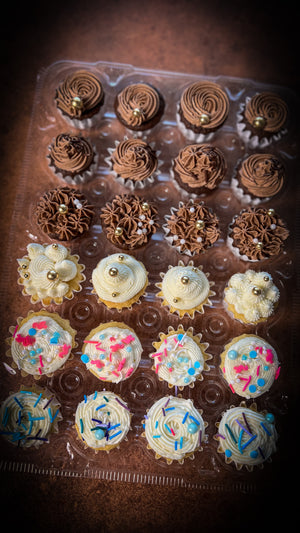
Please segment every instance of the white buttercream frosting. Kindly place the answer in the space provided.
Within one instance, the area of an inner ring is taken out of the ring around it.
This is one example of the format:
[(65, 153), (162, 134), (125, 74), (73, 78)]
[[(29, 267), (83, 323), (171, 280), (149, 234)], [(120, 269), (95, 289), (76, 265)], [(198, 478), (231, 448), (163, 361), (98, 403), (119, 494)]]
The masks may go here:
[(162, 293), (164, 298), (170, 306), (180, 310), (190, 310), (196, 308), (206, 301), (210, 293), (210, 284), (205, 274), (198, 268), (190, 266), (179, 265), (170, 268), (164, 275), (161, 285)]
[(97, 392), (86, 397), (77, 407), (75, 415), (75, 423), (78, 434), (87, 446), (99, 450), (109, 449), (119, 445), (126, 436), (130, 428), (131, 415), (126, 403), (117, 395), (108, 391)]
[(186, 455), (192, 454), (196, 450), (200, 448), (205, 438), (205, 424), (199, 411), (195, 408), (192, 400), (172, 396), (168, 396), (160, 399), (152, 405), (147, 414), (145, 421), (145, 435), (149, 447), (155, 451), (157, 457), (163, 457), (169, 460), (173, 460), (182, 461)]
[(244, 317), (247, 322), (256, 322), (261, 319), (265, 319), (271, 316), (274, 311), (274, 305), (278, 300), (280, 295), (279, 290), (274, 284), (271, 275), (266, 272), (257, 272), (249, 270), (244, 273), (238, 273), (233, 275), (229, 281), (228, 286), (225, 290), (225, 301), (234, 307), (235, 312)]
[(234, 462), (238, 468), (245, 466), (251, 469), (256, 465), (263, 464), (276, 450), (277, 433), (274, 424), (274, 418), (272, 414), (259, 413), (252, 409), (244, 407), (235, 407), (227, 410), (223, 415), (219, 424), (217, 438), (219, 442), (218, 452), (225, 453), (225, 458), (226, 462)]
[(225, 378), (231, 387), (232, 391), (246, 398), (255, 398), (268, 391), (279, 374), (279, 366), (277, 354), (274, 348), (267, 342), (263, 339), (255, 335), (243, 335), (233, 340), (226, 348), (224, 353), (221, 355), (222, 361), (221, 367)]
[(117, 383), (128, 378), (136, 369), (140, 362), (142, 350), (142, 346), (138, 338), (134, 332), (124, 324), (119, 326), (98, 327), (93, 335), (88, 337), (84, 342), (82, 360), (86, 365), (87, 369), (91, 371), (101, 380)]

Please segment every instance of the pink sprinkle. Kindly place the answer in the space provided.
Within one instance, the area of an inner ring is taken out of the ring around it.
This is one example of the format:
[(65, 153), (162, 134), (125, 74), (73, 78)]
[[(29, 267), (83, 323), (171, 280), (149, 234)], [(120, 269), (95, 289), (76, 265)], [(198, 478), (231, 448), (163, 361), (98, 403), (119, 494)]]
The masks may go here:
[(39, 358), (41, 367), (45, 366), (43, 364), (42, 357), (40, 354)]
[(168, 372), (173, 372), (173, 368), (171, 367), (170, 366), (168, 370), (170, 371)]
[(126, 344), (130, 344), (129, 343), (134, 341), (135, 340), (134, 336), (130, 335), (129, 334), (126, 338), (122, 339), (122, 342)]
[(238, 373), (242, 372), (243, 370), (247, 371), (248, 369), (248, 365), (244, 365), (240, 364), (242, 365), (236, 366), (234, 368), (235, 372)]
[(124, 348), (124, 344), (119, 344), (121, 343), (113, 345), (111, 347), (111, 351), (114, 352), (115, 352), (123, 348)]
[(66, 355), (67, 355), (69, 351), (71, 348), (71, 346), (69, 345), (64, 344), (61, 348), (60, 352), (59, 352), (58, 356), (62, 358)]
[(269, 349), (267, 349), (266, 363), (267, 362), (268, 362), (272, 364), (274, 361), (274, 356), (271, 350)]
[(155, 372), (158, 373), (159, 365), (158, 363), (155, 367)]
[(112, 354), (110, 351), (109, 358), (110, 363), (112, 360)]
[(231, 384), (229, 385), (232, 392), (235, 393), (235, 391), (232, 385)]
[(280, 374), (281, 369), (280, 365), (277, 369), (275, 376), (275, 380), (277, 380)]
[(243, 391), (246, 389), (249, 384), (251, 380), (251, 376), (249, 376), (249, 379), (248, 379), (246, 384), (245, 385), (243, 389)]
[(18, 324), (15, 328), (13, 336), (14, 339), (19, 328)]
[(223, 367), (223, 372), (225, 375), (225, 367)]
[(170, 428), (170, 430), (173, 436), (175, 436), (175, 432), (174, 432), (173, 428)]
[(112, 371), (112, 375), (113, 374), (118, 377), (119, 377), (119, 375), (116, 371)]
[(112, 336), (112, 338), (111, 336), (109, 340), (112, 342), (115, 342), (117, 340)]
[(33, 345), (35, 341), (35, 338), (28, 335), (25, 336), (25, 337), (20, 334), (19, 333), (16, 337), (16, 342), (23, 344), (24, 347), (31, 345)]
[(105, 366), (103, 362), (99, 360), (91, 360), (91, 363), (96, 365), (96, 367), (100, 369), (101, 368), (104, 366)]
[(125, 377), (129, 377), (132, 373), (134, 369), (133, 367), (132, 367), (128, 369), (125, 375)]
[(167, 350), (165, 347), (163, 351), (165, 356), (166, 358), (168, 355)]
[(263, 351), (263, 347), (261, 345), (259, 348), (259, 352), (261, 355)]
[(98, 344), (98, 341), (96, 340), (85, 340), (82, 342), (86, 343), (93, 344)]
[(46, 329), (47, 327), (47, 323), (46, 321), (42, 321), (40, 322), (36, 322), (32, 324), (32, 327), (38, 329)]
[(117, 370), (117, 371), (121, 371), (126, 362), (126, 358), (123, 358), (119, 364)]
[(260, 368), (260, 364), (257, 368), (256, 375), (259, 376)]
[(157, 357), (163, 354), (161, 353), (163, 352), (158, 352), (154, 354), (151, 354), (151, 356), (152, 358)]
[(42, 371), (40, 367), (39, 366), (38, 370), (41, 376), (42, 372)]

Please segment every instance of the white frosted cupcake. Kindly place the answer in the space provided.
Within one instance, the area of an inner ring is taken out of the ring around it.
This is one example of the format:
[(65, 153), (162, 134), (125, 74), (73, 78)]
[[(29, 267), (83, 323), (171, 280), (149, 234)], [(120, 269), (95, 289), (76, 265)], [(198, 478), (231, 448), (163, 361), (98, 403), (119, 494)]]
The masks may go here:
[(133, 257), (126, 254), (113, 254), (102, 259), (93, 271), (92, 276), (93, 292), (97, 294), (99, 302), (103, 302), (108, 307), (120, 310), (125, 307), (130, 308), (134, 303), (138, 302), (141, 296), (143, 295), (148, 284), (148, 276), (144, 265)]
[(176, 385), (181, 391), (185, 386), (193, 387), (197, 380), (203, 380), (202, 372), (211, 370), (206, 361), (213, 357), (205, 352), (209, 344), (201, 342), (201, 334), (194, 335), (192, 326), (186, 332), (181, 324), (176, 331), (170, 325), (167, 335), (160, 332), (160, 338), (159, 342), (153, 342), (154, 352), (148, 356), (153, 360), (153, 365), (152, 369), (157, 373), (159, 380), (168, 382), (169, 389)]
[(81, 291), (81, 284), (85, 279), (83, 272), (85, 268), (84, 265), (79, 264), (79, 255), (71, 255), (70, 250), (61, 244), (54, 243), (49, 245), (45, 244), (30, 243), (27, 247), (28, 255), (18, 260), (19, 266), (18, 271), (20, 275), (18, 283), (23, 286), (23, 294), (31, 296), (31, 302), (34, 303), (40, 302), (46, 306), (53, 302), (60, 305), (64, 299), (72, 299), (75, 292)]
[(229, 408), (222, 416), (221, 421), (216, 424), (218, 428), (218, 433), (213, 437), (219, 442), (218, 453), (224, 454), (226, 463), (234, 463), (238, 471), (244, 467), (251, 472), (255, 466), (262, 466), (265, 461), (270, 460), (272, 455), (276, 450), (276, 442), (278, 437), (274, 422), (274, 415), (265, 411), (258, 413), (256, 404), (252, 404), (249, 409), (242, 401), (241, 406)]
[(224, 350), (221, 355), (221, 362), (220, 366), (224, 377), (233, 392), (245, 398), (255, 398), (270, 390), (274, 380), (278, 379), (280, 371), (279, 363), (276, 351), (268, 342), (256, 335), (245, 334), (234, 338), (231, 342), (226, 345)]
[(42, 310), (38, 312), (29, 312), (26, 318), (20, 317), (17, 322), (17, 326), (10, 328), (12, 335), (8, 340), (10, 347), (8, 354), (13, 360), (13, 367), (21, 370), (21, 376), (32, 375), (37, 379), (44, 375), (50, 376), (57, 370), (62, 367), (70, 357), (72, 349), (77, 346), (75, 339), (76, 331), (70, 325), (69, 321), (61, 317), (56, 313), (49, 313), (46, 311)]
[(45, 443), (48, 443), (50, 435), (58, 432), (58, 422), (62, 420), (59, 404), (53, 395), (45, 389), (25, 387), (22, 386), (18, 392), (10, 394), (2, 403), (0, 407), (0, 433), (5, 440), (14, 445), (23, 448), (38, 447)]
[(141, 358), (142, 350), (142, 346), (134, 330), (123, 323), (117, 322), (104, 323), (92, 330), (84, 341), (83, 352), (81, 358), (82, 362), (85, 363), (87, 369), (102, 381), (118, 383), (129, 378), (138, 366)]
[(161, 273), (162, 282), (155, 285), (161, 290), (156, 296), (162, 299), (162, 304), (168, 307), (171, 313), (176, 313), (181, 317), (187, 314), (193, 319), (195, 312), (204, 313), (204, 305), (212, 305), (210, 297), (216, 294), (210, 289), (214, 283), (208, 280), (209, 274), (203, 274), (201, 266), (195, 267), (192, 260), (187, 266), (180, 260), (177, 266), (169, 266), (167, 273)]
[(108, 452), (112, 449), (120, 446), (121, 442), (125, 439), (130, 428), (131, 420), (131, 414), (129, 409), (121, 397), (109, 391), (97, 391), (86, 397), (78, 404), (75, 415), (75, 426), (79, 439), (84, 442), (85, 447), (93, 448), (95, 452), (102, 451)]

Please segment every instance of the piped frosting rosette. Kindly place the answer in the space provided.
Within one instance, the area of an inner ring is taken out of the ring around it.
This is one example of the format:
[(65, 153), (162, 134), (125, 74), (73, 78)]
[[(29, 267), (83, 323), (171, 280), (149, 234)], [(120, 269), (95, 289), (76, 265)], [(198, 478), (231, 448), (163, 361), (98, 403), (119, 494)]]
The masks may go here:
[(180, 391), (187, 386), (193, 388), (196, 381), (202, 381), (203, 377), (202, 372), (211, 370), (206, 361), (213, 357), (205, 352), (208, 347), (208, 343), (201, 342), (202, 336), (201, 334), (194, 335), (192, 327), (189, 327), (186, 332), (181, 324), (176, 331), (170, 326), (167, 334), (159, 333), (160, 340), (152, 343), (155, 351), (148, 356), (153, 360), (152, 369), (157, 373), (159, 380), (168, 382), (169, 388), (178, 387)]
[(93, 271), (92, 276), (93, 291), (98, 297), (99, 302), (103, 302), (108, 307), (120, 310), (125, 307), (130, 308), (133, 304), (138, 302), (145, 291), (148, 281), (148, 275), (143, 263), (137, 260), (133, 257), (126, 254), (120, 254), (116, 253), (106, 257), (101, 260)]
[(32, 375), (37, 379), (44, 375), (52, 376), (55, 371), (63, 366), (70, 357), (72, 349), (77, 346), (75, 339), (76, 331), (70, 325), (69, 321), (61, 317), (56, 313), (49, 313), (43, 309), (38, 312), (30, 311), (25, 319), (21, 317), (17, 320), (17, 325), (10, 328), (11, 337), (7, 340), (10, 348), (7, 354), (13, 359), (12, 367), (20, 370), (22, 376)]
[(237, 130), (242, 140), (248, 144), (252, 148), (258, 147), (263, 148), (267, 147), (273, 142), (278, 142), (287, 132), (286, 124), (287, 118), (287, 105), (277, 94), (267, 91), (256, 93), (253, 97), (246, 97), (245, 102), (241, 103), (237, 115)]
[(231, 342), (226, 345), (224, 350), (221, 355), (221, 362), (220, 367), (223, 373), (224, 378), (229, 385), (232, 392), (246, 398), (255, 398), (269, 391), (274, 382), (279, 376), (280, 368), (276, 351), (268, 342), (256, 335), (252, 334), (245, 334), (234, 338)]
[(89, 140), (81, 136), (72, 135), (67, 133), (61, 133), (53, 139), (52, 143), (49, 147), (49, 155), (48, 153), (49, 166), (55, 175), (69, 184), (76, 185), (87, 182), (93, 175), (97, 167), (98, 161), (98, 154), (96, 150), (92, 145)]
[(138, 366), (141, 358), (142, 350), (142, 346), (134, 330), (123, 323), (115, 322), (110, 322), (99, 326), (91, 331), (84, 341), (83, 352), (81, 358), (82, 362), (86, 365), (86, 368), (102, 381), (118, 383), (129, 378), (134, 372)]
[(162, 299), (162, 304), (168, 307), (171, 313), (177, 313), (181, 318), (186, 314), (193, 318), (195, 312), (204, 313), (204, 305), (212, 306), (210, 297), (216, 294), (210, 289), (215, 283), (208, 280), (209, 274), (204, 274), (201, 266), (195, 267), (192, 260), (186, 265), (180, 260), (177, 266), (173, 266), (169, 265), (167, 273), (160, 273), (162, 282), (155, 285), (160, 289), (156, 296)]
[(202, 444), (206, 441), (205, 430), (207, 424), (202, 417), (202, 411), (195, 408), (192, 400), (178, 397), (166, 396), (155, 402), (147, 412), (144, 422), (144, 426), (145, 430), (143, 434), (147, 441), (147, 447), (155, 452), (155, 459), (163, 457), (169, 465), (174, 461), (178, 461), (181, 465), (187, 457), (194, 460), (194, 451), (203, 451)]
[(0, 407), (0, 435), (10, 443), (22, 448), (38, 447), (45, 443), (49, 443), (50, 434), (58, 432), (58, 423), (63, 419), (60, 410), (60, 405), (54, 396), (47, 390), (36, 387), (21, 386), (19, 391), (10, 394), (2, 403)]
[(46, 244), (30, 243), (27, 247), (28, 255), (18, 260), (19, 266), (18, 271), (20, 275), (18, 283), (23, 286), (23, 294), (31, 296), (31, 303), (41, 302), (46, 306), (53, 302), (57, 304), (61, 304), (65, 298), (72, 299), (75, 292), (81, 291), (81, 284), (85, 279), (83, 272), (85, 268), (84, 265), (79, 264), (79, 255), (71, 255), (69, 250), (61, 244), (56, 243), (48, 245)]
[(244, 467), (251, 472), (254, 467), (258, 466), (262, 467), (264, 462), (271, 460), (271, 456), (276, 450), (276, 444), (278, 436), (274, 423), (275, 419), (273, 414), (266, 411), (258, 412), (255, 402), (247, 409), (245, 402), (241, 402), (239, 407), (232, 406), (227, 411), (223, 413), (220, 422), (215, 423), (219, 431), (213, 438), (219, 442), (217, 452), (225, 455), (225, 461), (227, 464), (234, 463), (238, 471)]
[(149, 129), (157, 123), (162, 114), (164, 106), (163, 100), (157, 89), (146, 83), (132, 83), (126, 87), (117, 95), (115, 103), (116, 114), (119, 119), (128, 129), (142, 132)]
[(154, 179), (160, 174), (159, 168), (163, 162), (158, 158), (161, 152), (155, 149), (154, 142), (148, 143), (146, 139), (138, 138), (132, 138), (124, 137), (123, 141), (115, 141), (115, 147), (108, 148), (109, 155), (105, 160), (117, 182), (133, 191), (136, 188), (143, 188), (154, 183)]
[(243, 323), (257, 324), (266, 320), (272, 316), (278, 303), (280, 295), (280, 291), (274, 283), (271, 275), (267, 272), (256, 272), (252, 270), (248, 270), (244, 273), (236, 273), (232, 275), (228, 282), (227, 287), (225, 287), (224, 298), (225, 307), (229, 313), (236, 319)]
[(121, 442), (125, 439), (130, 428), (132, 414), (131, 414), (126, 402), (120, 396), (108, 391), (97, 391), (86, 397), (78, 404), (75, 415), (75, 426), (79, 439), (84, 442), (85, 447), (94, 449), (96, 453), (99, 451), (104, 451), (108, 452), (112, 449), (120, 446)]

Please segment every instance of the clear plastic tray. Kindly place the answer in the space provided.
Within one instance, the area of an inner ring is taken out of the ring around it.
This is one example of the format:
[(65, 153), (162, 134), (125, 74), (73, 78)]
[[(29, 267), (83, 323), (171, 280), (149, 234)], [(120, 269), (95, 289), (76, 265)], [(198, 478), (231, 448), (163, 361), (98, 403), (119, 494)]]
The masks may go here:
[[(39, 198), (47, 190), (64, 183), (52, 173), (47, 160), (48, 146), (57, 134), (77, 130), (68, 126), (56, 108), (54, 101), (55, 88), (68, 74), (79, 68), (89, 69), (102, 80), (106, 98), (97, 125), (82, 132), (96, 148), (99, 157), (98, 166), (91, 180), (78, 186), (96, 208), (94, 223), (88, 232), (67, 245), (86, 267), (86, 278), (81, 291), (72, 300), (47, 308), (69, 319), (77, 334), (78, 347), (74, 352), (74, 357), (50, 378), (42, 377), (37, 384), (52, 390), (61, 403), (63, 419), (59, 433), (51, 436), (50, 443), (37, 450), (21, 450), (1, 440), (1, 456), (0, 469), (52, 474), (181, 486), (207, 487), (221, 489), (253, 490), (263, 480), (271, 480), (284, 452), (285, 441), (282, 432), (290, 398), (296, 388), (293, 379), (295, 329), (297, 325), (293, 319), (297, 314), (297, 302), (291, 297), (294, 285), (297, 242), (294, 201), (297, 181), (296, 164), (295, 124), (290, 120), (287, 135), (267, 149), (282, 158), (287, 170), (287, 183), (279, 197), (266, 205), (276, 208), (287, 223), (291, 233), (284, 252), (280, 257), (263, 262), (263, 269), (270, 272), (281, 292), (280, 304), (272, 319), (256, 326), (246, 326), (232, 319), (223, 308), (223, 290), (232, 273), (245, 271), (251, 264), (237, 259), (226, 246), (228, 223), (244, 207), (234, 196), (230, 187), (230, 179), (237, 161), (250, 151), (237, 134), (236, 116), (240, 103), (257, 91), (272, 90), (282, 95), (292, 112), (298, 105), (295, 96), (289, 89), (259, 83), (251, 80), (224, 77), (208, 78), (218, 83), (227, 91), (231, 110), (225, 124), (216, 134), (213, 141), (224, 153), (228, 167), (227, 177), (213, 194), (202, 198), (216, 213), (220, 220), (221, 237), (211, 249), (193, 258), (195, 265), (201, 264), (215, 284), (213, 306), (193, 319), (170, 314), (157, 297), (155, 284), (161, 280), (159, 274), (182, 259), (187, 263), (191, 258), (180, 254), (166, 242), (162, 228), (165, 215), (170, 213), (170, 208), (190, 196), (175, 186), (169, 174), (172, 160), (183, 146), (189, 143), (180, 132), (176, 123), (176, 107), (184, 87), (204, 76), (146, 70), (126, 65), (101, 62), (91, 64), (69, 61), (60, 61), (43, 70), (38, 77), (22, 175), (19, 181), (9, 243), (6, 248), (2, 279), (2, 329), (3, 341), (19, 316), (26, 316), (30, 309), (36, 311), (42, 308), (41, 304), (32, 305), (17, 283), (17, 258), (26, 254), (26, 247), (29, 242), (53, 242), (42, 233), (33, 221), (32, 213)], [(142, 303), (120, 313), (98, 303), (90, 282), (92, 270), (102, 257), (120, 250), (108, 242), (102, 230), (99, 215), (101, 207), (117, 193), (129, 191), (114, 179), (105, 161), (110, 147), (126, 136), (133, 136), (116, 118), (113, 104), (116, 93), (129, 82), (149, 82), (160, 90), (166, 103), (163, 119), (146, 136), (161, 153), (161, 173), (152, 184), (137, 192), (147, 199), (154, 199), (158, 208), (159, 230), (146, 246), (130, 253), (144, 263), (149, 273), (150, 284)], [(272, 465), (266, 463), (263, 469), (237, 471), (234, 466), (225, 464), (223, 455), (217, 454), (217, 443), (213, 438), (221, 413), (231, 405), (239, 405), (241, 398), (233, 394), (221, 375), (219, 356), (223, 347), (232, 337), (251, 331), (265, 338), (277, 350), (282, 367), (281, 376), (269, 391), (256, 400), (259, 410), (266, 408), (274, 413), (279, 434), (278, 451), (273, 457)], [(203, 341), (209, 343), (208, 353), (214, 356), (209, 362), (210, 371), (204, 374), (204, 380), (179, 393), (185, 398), (192, 398), (197, 408), (203, 409), (203, 417), (208, 423), (207, 433), (208, 439), (203, 452), (195, 453), (195, 459), (168, 465), (164, 459), (156, 460), (152, 451), (147, 449), (142, 424), (147, 409), (159, 398), (175, 391), (169, 389), (167, 383), (159, 381), (151, 366), (152, 343), (170, 326), (177, 327), (180, 323), (203, 335)], [(122, 321), (134, 328), (143, 346), (142, 360), (136, 372), (127, 380), (118, 384), (103, 384), (86, 369), (80, 358), (82, 341), (95, 326), (113, 320)], [(74, 427), (74, 414), (78, 403), (88, 394), (103, 389), (116, 391), (126, 401), (133, 415), (131, 430), (119, 449), (97, 454), (92, 450), (86, 450), (77, 439)], [(35, 380), (29, 376), (21, 380), (20, 373), (12, 374), (1, 364), (1, 401), (11, 391), (17, 391), (20, 383), (30, 386)], [(7, 362), (5, 344), (1, 343), (1, 362)]]

